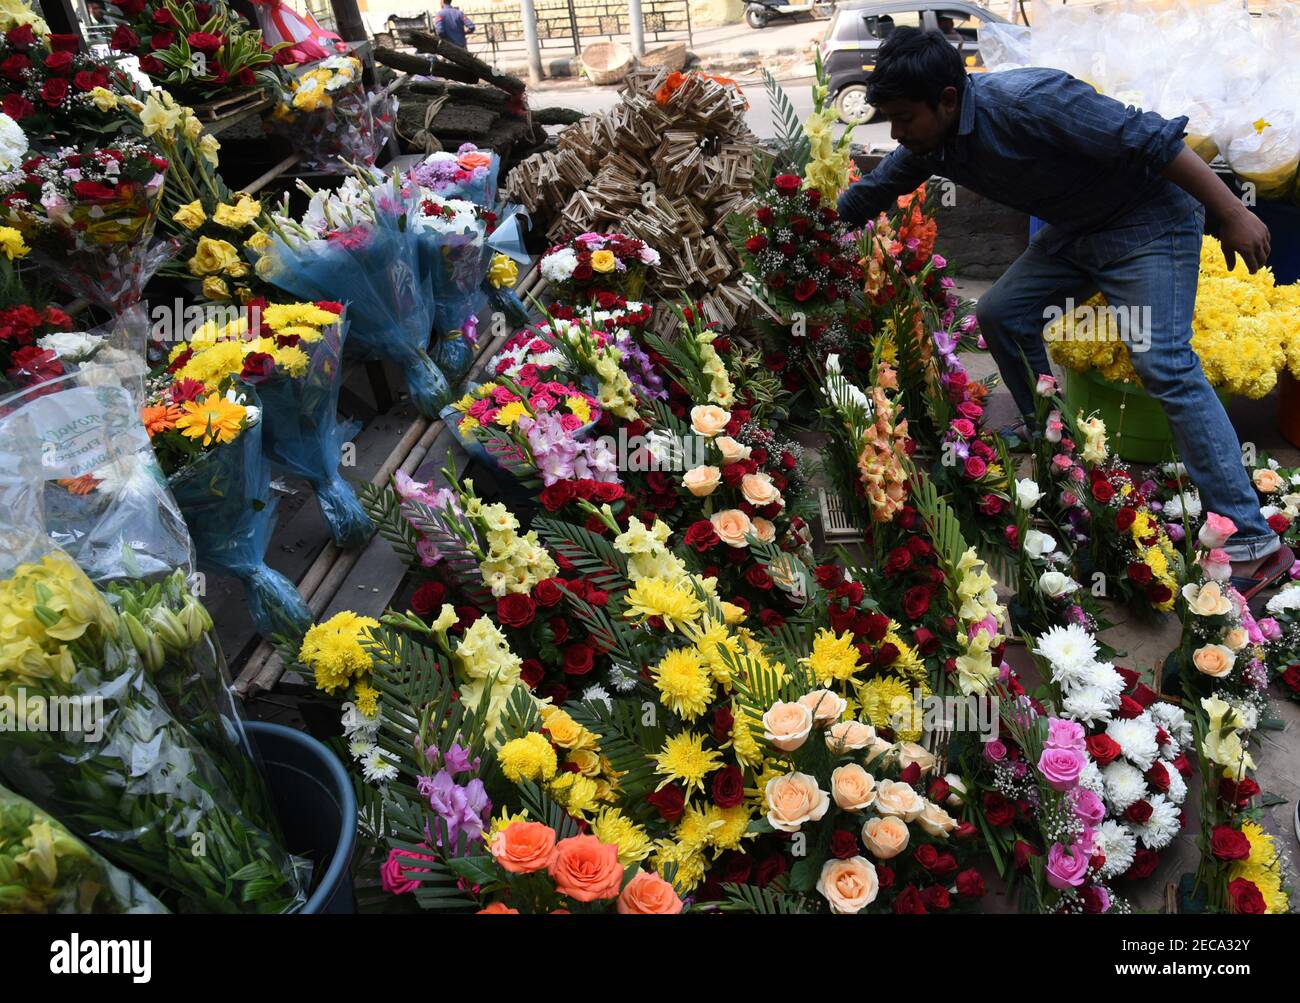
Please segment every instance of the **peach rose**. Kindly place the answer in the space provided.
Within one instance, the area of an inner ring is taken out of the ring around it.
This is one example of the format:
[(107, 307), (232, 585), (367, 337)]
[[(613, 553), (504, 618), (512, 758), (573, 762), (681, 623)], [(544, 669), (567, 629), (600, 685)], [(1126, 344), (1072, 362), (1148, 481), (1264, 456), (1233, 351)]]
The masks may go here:
[(906, 824), (899, 817), (872, 817), (864, 823), (861, 833), (862, 841), (869, 851), (879, 860), (888, 860), (898, 855), (906, 849), (910, 841), (910, 832)]
[(738, 548), (747, 546), (747, 535), (752, 529), (752, 523), (748, 516), (738, 509), (730, 509), (712, 514), (710, 519), (715, 531), (723, 542), (729, 546)]
[(491, 155), (480, 151), (475, 150), (466, 152), (458, 155), (458, 165), (464, 169), (468, 170), (472, 170), (479, 167), (488, 167), (491, 163)]
[(693, 495), (697, 497), (705, 497), (709, 495), (717, 488), (721, 481), (721, 471), (717, 467), (706, 465), (701, 465), (686, 472), (682, 479), (683, 486)]
[(824, 864), (815, 889), (829, 902), (833, 914), (856, 914), (876, 900), (879, 889), (878, 877), (874, 865), (860, 855), (845, 859), (831, 859)]
[(833, 799), (840, 808), (847, 811), (861, 810), (870, 804), (874, 795), (875, 781), (871, 774), (856, 763), (851, 763), (836, 768), (831, 774), (831, 790)]
[(937, 758), (922, 746), (914, 742), (903, 742), (898, 744), (898, 760), (900, 768), (905, 769), (910, 765), (916, 764), (923, 775), (934, 769), (937, 764)]
[(600, 899), (610, 899), (619, 895), (624, 871), (618, 860), (617, 846), (603, 843), (595, 836), (580, 835), (561, 840), (556, 846), (548, 870), (559, 893), (581, 902), (589, 902)]
[(518, 910), (507, 906), (504, 902), (497, 901), (480, 910), (477, 914), (519, 914)]
[(805, 822), (820, 820), (825, 814), (830, 804), (829, 796), (819, 788), (815, 778), (806, 774), (795, 772), (787, 775), (770, 779), (765, 787), (765, 795), (769, 809), (766, 817), (774, 828), (787, 832), (797, 832)]
[(814, 720), (812, 709), (800, 703), (776, 702), (763, 716), (764, 738), (777, 749), (787, 752), (794, 751), (804, 745), (813, 726)]
[(1241, 627), (1234, 627), (1223, 637), (1223, 644), (1227, 646), (1231, 651), (1236, 652), (1240, 651), (1246, 647), (1249, 642), (1249, 636), (1246, 630)]
[(1212, 616), (1227, 615), (1232, 609), (1231, 601), (1222, 591), (1218, 583), (1211, 581), (1200, 585), (1189, 583), (1183, 586), (1181, 592), (1192, 613), (1202, 616)]
[(691, 408), (690, 416), (692, 428), (699, 435), (705, 438), (713, 438), (723, 432), (731, 419), (731, 413), (715, 405), (698, 405)]
[(883, 780), (878, 784), (875, 797), (875, 810), (882, 815), (896, 816), (907, 822), (913, 821), (922, 813), (926, 802), (910, 785), (900, 781)]
[(937, 838), (946, 838), (948, 834), (956, 828), (957, 823), (948, 812), (938, 805), (927, 801), (923, 810), (917, 817), (916, 821), (926, 833)]
[(715, 444), (720, 452), (723, 466), (744, 460), (749, 458), (752, 451), (751, 447), (742, 444), (730, 436), (718, 436), (715, 440)]
[(1284, 485), (1283, 478), (1270, 468), (1260, 468), (1253, 472), (1252, 479), (1255, 487), (1262, 493), (1273, 493), (1281, 489)]
[(644, 871), (639, 871), (624, 888), (618, 897), (617, 912), (623, 914), (660, 915), (679, 914), (683, 906), (683, 902), (676, 893), (671, 884), (655, 873)]
[(555, 852), (556, 834), (550, 826), (537, 822), (515, 821), (493, 835), (489, 847), (489, 851), (500, 867), (512, 873), (523, 874), (536, 872), (547, 868)]
[(763, 473), (746, 474), (741, 480), (741, 492), (746, 501), (755, 506), (761, 508), (769, 505), (782, 503), (782, 498), (779, 491), (772, 482), (770, 475)]
[(868, 745), (863, 759), (864, 763), (869, 764), (878, 759), (889, 755), (894, 751), (894, 747), (892, 743), (876, 735)]
[(761, 517), (754, 517), (751, 521), (752, 529), (754, 534), (761, 542), (768, 543), (774, 542), (776, 537), (776, 533), (774, 524), (768, 520)]
[(856, 721), (838, 721), (827, 730), (825, 739), (827, 747), (832, 753), (840, 754), (865, 748), (875, 740), (877, 736), (872, 726)]
[(1220, 644), (1202, 646), (1193, 653), (1193, 660), (1196, 668), (1201, 672), (1214, 678), (1222, 678), (1230, 673), (1235, 663), (1235, 655), (1229, 647)]
[(813, 713), (814, 723), (818, 726), (824, 726), (832, 724), (840, 719), (847, 706), (846, 700), (832, 691), (825, 689), (816, 689), (799, 698), (798, 703), (808, 708)]

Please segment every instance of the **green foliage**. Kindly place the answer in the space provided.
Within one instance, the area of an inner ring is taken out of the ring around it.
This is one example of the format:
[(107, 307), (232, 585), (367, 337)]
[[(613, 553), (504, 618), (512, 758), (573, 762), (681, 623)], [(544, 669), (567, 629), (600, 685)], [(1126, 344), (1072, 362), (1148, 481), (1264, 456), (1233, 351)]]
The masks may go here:
[(401, 499), (390, 484), (377, 485), (365, 484), (360, 486), (357, 492), (360, 502), (381, 536), (391, 544), (398, 555), (408, 566), (418, 565), (419, 560), (416, 548), (420, 536), (401, 513)]
[(720, 911), (752, 913), (762, 915), (780, 915), (805, 914), (810, 912), (805, 899), (799, 894), (789, 891), (785, 879), (781, 878), (762, 888), (755, 885), (726, 883), (722, 886), (725, 898)]
[(811, 144), (804, 132), (802, 119), (785, 91), (770, 72), (765, 67), (762, 73), (769, 100), (776, 136), (773, 170), (783, 173), (802, 174), (811, 154)]
[(627, 559), (605, 538), (583, 527), (552, 518), (536, 518), (532, 525), (539, 537), (552, 551), (572, 562), (578, 572), (593, 586), (602, 589), (611, 588), (627, 581)]
[(649, 757), (661, 750), (669, 735), (661, 719), (664, 715), (660, 707), (647, 719), (640, 702), (623, 697), (608, 703), (599, 700), (578, 702), (565, 706), (574, 720), (599, 736), (601, 751), (610, 761), (615, 771), (620, 772), (619, 784), (627, 804), (636, 804), (653, 791), (658, 783), (655, 764)]

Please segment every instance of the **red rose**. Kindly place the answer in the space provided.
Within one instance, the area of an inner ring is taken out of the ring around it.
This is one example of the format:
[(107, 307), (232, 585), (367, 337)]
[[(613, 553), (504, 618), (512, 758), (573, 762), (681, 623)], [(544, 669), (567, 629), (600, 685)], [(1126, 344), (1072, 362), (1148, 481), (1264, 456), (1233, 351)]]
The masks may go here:
[(1002, 499), (992, 494), (985, 494), (978, 501), (977, 506), (981, 514), (988, 516), (997, 516), (1004, 510), (1005, 503)]
[(15, 54), (4, 59), (0, 64), (0, 74), (6, 78), (15, 81), (20, 80), (22, 75), (31, 65), (27, 56), (20, 54)]
[(30, 25), (18, 25), (8, 30), (5, 37), (7, 42), (14, 47), (20, 49), (26, 49), (35, 43), (34, 31)]
[(563, 666), (565, 674), (574, 675), (585, 675), (592, 670), (594, 662), (594, 651), (590, 646), (580, 643), (575, 643), (565, 648), (563, 655)]
[(535, 689), (543, 681), (545, 669), (542, 663), (538, 659), (530, 658), (522, 661), (520, 669), (520, 678), (528, 688)]
[(959, 873), (956, 877), (955, 882), (957, 892), (961, 897), (973, 899), (981, 898), (985, 894), (986, 889), (981, 876), (977, 870), (969, 869)]
[(951, 792), (949, 784), (942, 778), (935, 778), (930, 783), (927, 792), (927, 796), (929, 800), (936, 804), (940, 804), (948, 797)]
[(766, 237), (760, 234), (749, 237), (745, 245), (747, 250), (752, 253), (757, 253), (766, 249), (768, 245), (768, 241)]
[(1229, 825), (1218, 825), (1213, 827), (1211, 835), (1211, 848), (1214, 855), (1218, 860), (1225, 862), (1248, 859), (1251, 850), (1248, 838), (1240, 831)]
[(744, 799), (744, 782), (743, 775), (737, 766), (732, 765), (714, 773), (711, 783), (711, 792), (714, 803), (721, 808), (731, 808), (740, 805)]
[(153, 23), (161, 27), (173, 27), (177, 25), (177, 22), (173, 15), (165, 8), (157, 8), (151, 12), (151, 19)]
[(882, 641), (889, 629), (890, 621), (888, 617), (879, 613), (872, 613), (867, 616), (865, 621), (856, 632), (864, 636), (873, 644)]
[(1092, 484), (1091, 492), (1095, 500), (1103, 504), (1108, 503), (1114, 496), (1115, 490), (1109, 482), (1104, 480), (1098, 480)]
[(63, 52), (74, 53), (79, 50), (81, 42), (80, 36), (76, 34), (49, 33), (47, 38), (52, 50), (56, 52)]
[(754, 883), (760, 888), (764, 887), (772, 881), (786, 873), (788, 869), (788, 864), (784, 855), (780, 853), (775, 853), (764, 859), (758, 866), (755, 876)]
[(215, 54), (225, 42), (225, 37), (205, 32), (193, 32), (188, 35), (187, 40), (191, 48), (209, 55)]
[(149, 46), (152, 51), (157, 51), (169, 48), (175, 43), (176, 37), (173, 32), (163, 31), (157, 31), (149, 39)]
[(748, 853), (729, 853), (722, 866), (722, 879), (724, 883), (747, 883), (753, 871), (753, 859)]
[(785, 273), (777, 272), (766, 276), (764, 281), (768, 287), (776, 290), (780, 290), (785, 286), (786, 280)]
[(1185, 778), (1189, 777), (1193, 771), (1190, 762), (1184, 753), (1182, 751), (1169, 763)]
[(931, 594), (929, 588), (925, 586), (916, 586), (906, 590), (902, 598), (904, 613), (911, 620), (918, 620), (928, 611), (931, 600)]
[(785, 617), (775, 610), (768, 608), (763, 608), (759, 614), (759, 619), (763, 626), (771, 630), (776, 630), (785, 624)]
[(909, 885), (898, 894), (893, 904), (893, 913), (900, 915), (923, 915), (928, 913), (924, 903), (915, 886)]
[(946, 911), (950, 906), (951, 902), (949, 893), (944, 886), (935, 884), (926, 888), (920, 893), (923, 901), (929, 909), (937, 911)]
[(1293, 691), (1300, 693), (1300, 664), (1292, 664), (1283, 672), (1281, 677), (1284, 684)]
[(1023, 840), (1017, 840), (1013, 848), (1013, 855), (1016, 868), (1021, 871), (1026, 870), (1029, 865), (1030, 858), (1041, 856), (1041, 851)]
[[(256, 385), (266, 381), (274, 375), (276, 363), (274, 357), (268, 353), (260, 352), (252, 352), (245, 357), (239, 378), (245, 382)], [(113, 196), (110, 190), (109, 197)]]
[(115, 50), (125, 52), (133, 52), (139, 47), (140, 39), (132, 30), (125, 25), (118, 25), (110, 39), (110, 46)]
[(576, 485), (570, 480), (562, 480), (547, 486), (540, 491), (539, 500), (548, 512), (556, 512), (574, 500), (576, 496)]
[(441, 582), (429, 581), (420, 585), (413, 594), (411, 600), (412, 611), (422, 618), (427, 618), (442, 606), (446, 599), (447, 589)]
[(204, 22), (210, 19), (212, 12), (212, 6), (208, 3), (200, 0), (194, 4), (194, 8), (198, 22)]
[(695, 522), (688, 528), (684, 536), (685, 543), (699, 553), (703, 553), (719, 545), (720, 540), (710, 520), (703, 519)]
[(139, 57), (139, 64), (142, 71), (151, 76), (159, 76), (164, 75), (167, 71), (166, 67), (161, 61), (151, 54), (147, 54)]
[(483, 615), (481, 611), (475, 607), (467, 605), (454, 606), (454, 611), (457, 615), (458, 619), (453, 629), (460, 631), (466, 630), (476, 622)]
[(775, 219), (775, 212), (769, 207), (765, 206), (758, 209), (755, 215), (759, 223), (765, 226), (770, 226)]
[(996, 792), (986, 792), (984, 796), (984, 803), (986, 818), (990, 826), (997, 828), (1008, 826), (1015, 820), (1015, 808), (1004, 796)]
[(818, 290), (819, 286), (815, 279), (809, 277), (805, 277), (798, 282), (793, 291), (793, 296), (796, 301), (800, 302), (804, 302), (811, 298)]
[(1148, 587), (1146, 591), (1146, 596), (1149, 602), (1157, 606), (1165, 603), (1172, 599), (1173, 593), (1169, 586), (1161, 583), (1157, 583)]
[(773, 581), (766, 569), (761, 565), (755, 564), (745, 571), (744, 578), (747, 583), (756, 588), (763, 590), (770, 590), (773, 586)]
[(1120, 706), (1114, 711), (1114, 715), (1123, 720), (1129, 720), (1134, 719), (1142, 714), (1144, 710), (1143, 706), (1131, 697), (1127, 695), (1122, 695)]
[(1088, 885), (1080, 890), (1079, 894), (1083, 904), (1085, 914), (1099, 915), (1109, 906), (1099, 889), (1093, 885)]
[(1134, 522), (1136, 517), (1136, 509), (1126, 506), (1117, 511), (1116, 522), (1117, 529), (1123, 532), (1128, 531)]
[(592, 489), (592, 501), (599, 503), (610, 503), (623, 499), (625, 495), (625, 490), (622, 484), (610, 482), (597, 482)]
[(1135, 850), (1133, 862), (1125, 873), (1124, 877), (1129, 880), (1140, 880), (1150, 876), (1158, 866), (1159, 856), (1155, 851), (1140, 847)]
[(1138, 825), (1142, 825), (1149, 821), (1153, 811), (1151, 804), (1143, 798), (1128, 806), (1123, 814), (1126, 819)]
[(563, 591), (561, 587), (562, 580), (554, 578), (548, 578), (540, 581), (533, 588), (532, 597), (542, 607), (551, 608), (558, 604), (563, 598)]
[(91, 90), (100, 85), (98, 76), (94, 72), (82, 70), (76, 73), (73, 79), (74, 86), (79, 91), (86, 92)]
[(51, 107), (57, 107), (66, 97), (69, 89), (67, 80), (59, 77), (46, 78), (41, 90), (41, 97), (46, 104)]
[(252, 67), (244, 67), (235, 76), (235, 83), (240, 86), (250, 87), (256, 84), (256, 77)]
[(886, 575), (898, 574), (910, 567), (912, 563), (912, 553), (905, 547), (896, 547), (888, 553), (885, 566)]
[(858, 855), (858, 841), (855, 833), (845, 830), (836, 830), (832, 835), (829, 846), (830, 855), (838, 859), (848, 859)]
[(670, 784), (646, 797), (646, 801), (656, 808), (662, 818), (671, 823), (678, 821), (684, 813), (685, 797), (681, 788), (675, 784)]
[(1165, 793), (1169, 790), (1170, 782), (1169, 774), (1164, 764), (1157, 762), (1146, 772), (1145, 777), (1152, 788), (1159, 793)]
[(798, 175), (788, 174), (779, 175), (773, 179), (773, 187), (782, 194), (787, 195), (791, 195), (799, 191), (802, 186), (802, 180)]
[(45, 59), (45, 67), (51, 74), (66, 75), (73, 65), (73, 53), (68, 51), (53, 51)]
[(1231, 899), (1233, 912), (1243, 914), (1264, 914), (1267, 909), (1267, 905), (1258, 887), (1247, 878), (1236, 878), (1229, 882), (1228, 891)]
[(956, 873), (958, 868), (957, 860), (951, 852), (941, 852), (934, 865), (929, 869), (936, 879), (943, 880)]
[(913, 630), (913, 640), (918, 652), (924, 656), (932, 655), (937, 650), (941, 643), (940, 638), (929, 629), (923, 627)]
[(1268, 517), (1267, 522), (1270, 528), (1276, 533), (1280, 535), (1285, 533), (1290, 528), (1290, 520), (1283, 513), (1276, 513)]
[(961, 821), (953, 831), (953, 838), (960, 840), (967, 840), (973, 838), (978, 834), (978, 830), (974, 824), (969, 821)]
[(536, 615), (536, 604), (532, 598), (527, 595), (519, 593), (514, 593), (499, 598), (497, 604), (497, 617), (500, 623), (520, 630), (532, 623)]
[(1142, 585), (1148, 584), (1152, 579), (1153, 573), (1150, 567), (1144, 563), (1136, 562), (1128, 565), (1126, 569), (1126, 577), (1135, 584)]

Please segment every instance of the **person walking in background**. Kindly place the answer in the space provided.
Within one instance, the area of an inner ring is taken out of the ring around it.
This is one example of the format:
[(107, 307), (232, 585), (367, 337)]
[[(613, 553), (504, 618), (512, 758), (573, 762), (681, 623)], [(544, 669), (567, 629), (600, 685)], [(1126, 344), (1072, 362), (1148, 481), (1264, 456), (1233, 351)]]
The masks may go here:
[(434, 21), (435, 30), (440, 37), (463, 48), (467, 48), (467, 34), (476, 31), (473, 21), (469, 18), (458, 8), (454, 6), (452, 0), (442, 0), (442, 7), (435, 16)]

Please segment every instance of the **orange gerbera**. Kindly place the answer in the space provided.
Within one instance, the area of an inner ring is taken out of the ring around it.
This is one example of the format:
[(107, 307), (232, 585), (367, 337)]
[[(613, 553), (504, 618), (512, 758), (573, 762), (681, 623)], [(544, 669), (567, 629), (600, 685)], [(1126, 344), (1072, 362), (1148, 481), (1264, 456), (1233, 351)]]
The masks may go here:
[(184, 413), (181, 408), (171, 404), (164, 404), (155, 406), (147, 406), (141, 409), (141, 417), (150, 438), (160, 432), (171, 430), (176, 427), (176, 422)]
[(246, 413), (246, 408), (219, 395), (212, 395), (202, 401), (187, 401), (182, 406), (184, 413), (176, 422), (176, 428), (189, 438), (201, 439), (204, 446), (217, 442), (223, 444), (233, 441), (240, 433)]
[(100, 481), (89, 474), (85, 474), (75, 478), (58, 480), (58, 484), (74, 495), (88, 495), (96, 489)]

